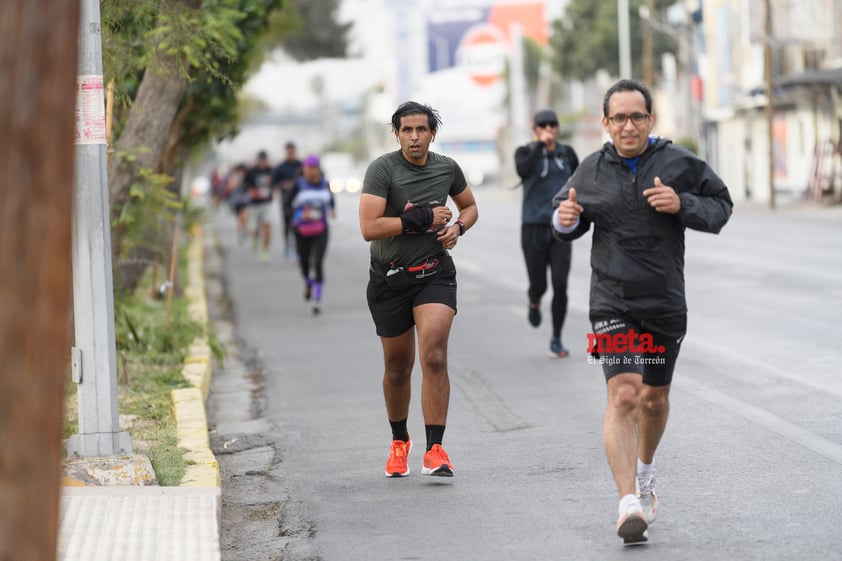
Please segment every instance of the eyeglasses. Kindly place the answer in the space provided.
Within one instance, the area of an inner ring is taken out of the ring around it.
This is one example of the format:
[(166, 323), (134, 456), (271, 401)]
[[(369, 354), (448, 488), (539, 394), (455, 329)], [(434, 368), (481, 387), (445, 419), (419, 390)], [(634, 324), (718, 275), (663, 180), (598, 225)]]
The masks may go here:
[(646, 113), (635, 113), (628, 115), (621, 113), (619, 113), (612, 116), (608, 117), (609, 121), (610, 121), (617, 126), (621, 127), (625, 125), (630, 118), (634, 126), (639, 126), (649, 119), (650, 114)]
[(537, 128), (541, 128), (554, 127), (552, 128), (558, 127), (559, 124), (558, 121), (544, 121), (540, 122), (537, 122), (536, 125)]

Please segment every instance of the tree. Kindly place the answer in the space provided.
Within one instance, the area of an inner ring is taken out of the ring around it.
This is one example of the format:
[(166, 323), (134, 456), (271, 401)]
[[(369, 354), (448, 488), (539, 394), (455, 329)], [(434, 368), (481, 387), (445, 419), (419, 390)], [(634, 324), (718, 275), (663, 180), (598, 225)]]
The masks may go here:
[(281, 44), (285, 52), (297, 60), (311, 60), (315, 52), (322, 57), (346, 57), (348, 34), (352, 26), (350, 23), (339, 24), (336, 19), (336, 14), (338, 7), (338, 0), (295, 0), (295, 7), (301, 22), (300, 31), (285, 39)]
[[(258, 0), (240, 1), (239, 11), (245, 16), (236, 24), (241, 34), (232, 55), (216, 58), (212, 72), (198, 67), (195, 79), (190, 81), (180, 113), (186, 113), (186, 118), (179, 122), (179, 134), (170, 145), (176, 152), (194, 149), (212, 138), (221, 139), (237, 135), (240, 118), (238, 98), (239, 91), (249, 77), (272, 51), (281, 48), (296, 60), (303, 61), (324, 57), (346, 57), (351, 23), (337, 23), (338, 0), (298, 0), (285, 2)], [(163, 170), (169, 174), (173, 169), (167, 162), (175, 163), (178, 155), (171, 152), (164, 156)]]
[[(108, 165), (110, 199), (112, 219), (112, 260), (118, 272), (114, 281), (124, 280), (131, 290), (145, 267), (130, 265), (135, 274), (126, 279), (126, 275), (120, 275), (122, 246), (128, 224), (119, 219), (132, 194), (132, 187), (143, 172), (156, 171), (168, 139), (169, 133), (188, 82), (188, 68), (191, 54), (183, 37), (177, 33), (187, 21), (195, 21), (199, 16), (199, 0), (163, 0), (156, 15), (152, 9), (154, 3), (139, 3), (143, 8), (137, 16), (128, 11), (124, 20), (143, 30), (142, 22), (152, 20), (155, 26), (150, 33), (152, 42), (146, 67), (139, 84), (132, 109), (128, 113)], [(129, 263), (143, 263), (139, 258)]]
[[(585, 80), (593, 76), (596, 71), (604, 69), (614, 76), (619, 76), (618, 3), (614, 1), (571, 0), (561, 18), (552, 23), (550, 42), (554, 57), (554, 67), (566, 78)], [(645, 26), (639, 15), (639, 7), (647, 0), (630, 0), (630, 30), (633, 71), (634, 76), (642, 76), (642, 63), (641, 56)], [(666, 52), (674, 52), (676, 48), (675, 42), (669, 37), (659, 35), (655, 44), (655, 58)], [(668, 5), (673, 4), (675, 0), (654, 0), (655, 11), (652, 16), (660, 19)]]
[(0, 171), (4, 184), (0, 218), (0, 333), (0, 559), (13, 561), (48, 561), (56, 558), (58, 529), (59, 484), (61, 475), (64, 381), (67, 374), (71, 302), (71, 209), (73, 205), (74, 117), (80, 3), (63, 0), (4, 0), (0, 5), (0, 66), (3, 70), (3, 86), (0, 90), (0, 126), (4, 132), (3, 148), (0, 152)]
[[(118, 115), (117, 138), (109, 165), (109, 183), (112, 217), (112, 257), (115, 268), (115, 283), (118, 289), (133, 290), (149, 262), (163, 259), (169, 246), (164, 240), (169, 237), (174, 213), (166, 210), (177, 206), (176, 156), (197, 137), (205, 140), (214, 128), (222, 126), (231, 118), (226, 98), (233, 99), (240, 85), (249, 52), (267, 23), (269, 14), (282, 6), (282, 0), (221, 0), (203, 3), (197, 0), (146, 0), (135, 3), (122, 0), (108, 4), (104, 14), (105, 49), (111, 56), (103, 57), (107, 73), (115, 79), (124, 99), (134, 96), (131, 106)], [(164, 189), (168, 184), (172, 187), (169, 196)], [(131, 236), (140, 231), (143, 236)]]
[(135, 97), (131, 107), (118, 115), (117, 140), (109, 168), (113, 226), (112, 239), (114, 265), (126, 264), (131, 274), (115, 275), (115, 279), (123, 288), (131, 289), (145, 266), (145, 259), (119, 259), (129, 249), (125, 243), (127, 230), (141, 213), (131, 213), (132, 202), (141, 200), (158, 185), (177, 177), (182, 157), (212, 138), (222, 138), (236, 134), (239, 117), (237, 113), (237, 93), (262, 56), (292, 36), (301, 35), (301, 48), (296, 57), (344, 56), (348, 26), (337, 24), (332, 16), (336, 9), (336, 0), (300, 1), (294, 4), (280, 0), (219, 0), (203, 3), (172, 0), (111, 0), (103, 13), (106, 75), (114, 76), (124, 99)]

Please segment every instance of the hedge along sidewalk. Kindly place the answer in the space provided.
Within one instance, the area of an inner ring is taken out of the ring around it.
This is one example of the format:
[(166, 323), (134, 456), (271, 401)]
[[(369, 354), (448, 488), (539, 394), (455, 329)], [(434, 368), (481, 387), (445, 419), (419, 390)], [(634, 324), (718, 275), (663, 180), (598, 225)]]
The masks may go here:
[[(213, 365), (213, 355), (206, 337), (198, 337), (191, 345), (183, 365), (182, 374), (192, 387), (171, 390), (177, 428), (177, 446), (186, 449), (185, 456), (189, 463), (180, 483), (181, 487), (215, 487), (221, 491), (221, 482), (219, 465), (210, 448), (205, 402), (208, 395)], [(203, 272), (204, 262), (204, 236), (202, 226), (195, 226), (192, 231), (191, 241), (188, 249), (187, 280), (185, 291), (190, 317), (207, 328), (209, 324)]]

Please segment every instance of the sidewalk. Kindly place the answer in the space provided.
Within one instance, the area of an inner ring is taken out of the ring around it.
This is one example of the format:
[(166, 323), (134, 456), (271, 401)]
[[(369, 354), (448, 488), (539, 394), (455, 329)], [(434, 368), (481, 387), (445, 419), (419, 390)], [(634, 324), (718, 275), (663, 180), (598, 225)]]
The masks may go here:
[[(173, 391), (174, 410), (178, 429), (178, 445), (189, 450), (186, 457), (191, 462), (179, 487), (110, 485), (106, 486), (63, 486), (59, 512), (60, 519), (58, 561), (220, 561), (221, 482), (218, 464), (210, 449), (205, 406), (212, 370), (212, 354), (205, 341), (197, 340), (192, 347), (182, 371), (193, 387)], [(212, 242), (201, 229), (195, 236), (189, 250), (188, 277), (185, 292), (190, 301), (191, 312), (196, 319), (207, 324), (208, 318), (203, 275), (204, 245)]]

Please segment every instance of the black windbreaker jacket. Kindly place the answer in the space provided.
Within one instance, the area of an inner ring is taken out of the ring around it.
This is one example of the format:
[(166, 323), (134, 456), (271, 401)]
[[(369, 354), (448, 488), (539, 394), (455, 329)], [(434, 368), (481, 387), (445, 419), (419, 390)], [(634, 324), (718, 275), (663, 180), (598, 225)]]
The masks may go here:
[[(686, 313), (684, 277), (684, 228), (717, 234), (730, 218), (733, 205), (727, 187), (706, 163), (691, 152), (659, 137), (641, 156), (636, 174), (619, 158), (612, 143), (607, 142), (601, 150), (588, 156), (553, 200), (554, 209), (567, 198), (570, 188), (576, 188), (576, 200), (584, 209), (577, 228), (567, 235), (552, 229), (559, 239), (571, 240), (580, 237), (594, 225), (591, 259), (592, 272), (590, 302), (590, 317), (598, 319), (623, 315), (642, 320)], [(641, 191), (653, 186), (656, 175), (664, 185), (672, 187), (681, 199), (681, 210), (676, 214), (659, 213), (650, 207)]]
[(523, 196), (521, 218), (523, 224), (535, 224), (550, 227), (553, 208), (548, 203), (557, 193), (559, 189), (573, 173), (578, 166), (579, 162), (577, 155), (571, 147), (557, 142), (554, 152), (549, 153), (541, 141), (535, 141), (517, 148), (514, 155), (516, 172), (522, 180), (523, 188)]

